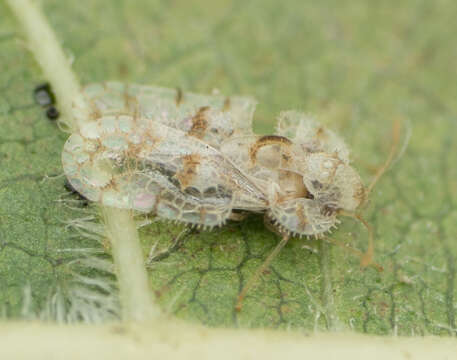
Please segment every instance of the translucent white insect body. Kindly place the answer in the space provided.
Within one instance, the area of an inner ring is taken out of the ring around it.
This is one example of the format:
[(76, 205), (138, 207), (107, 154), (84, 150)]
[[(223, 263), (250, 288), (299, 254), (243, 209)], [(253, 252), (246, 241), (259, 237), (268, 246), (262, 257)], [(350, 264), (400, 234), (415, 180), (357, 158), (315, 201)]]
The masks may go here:
[[(85, 124), (66, 141), (62, 155), (64, 172), (73, 188), (86, 198), (104, 205), (154, 214), (161, 218), (206, 228), (221, 226), (229, 219), (241, 219), (243, 213), (251, 212), (264, 214), (265, 226), (282, 236), (282, 240), (250, 279), (239, 295), (236, 307), (240, 311), (244, 296), (292, 235), (319, 236), (327, 232), (338, 223), (337, 215), (351, 216), (360, 220), (369, 230), (369, 244), (365, 254), (352, 249), (361, 259), (362, 266), (373, 265), (382, 268), (372, 262), (373, 244), (371, 227), (355, 212), (365, 201), (373, 186), (386, 169), (394, 154), (394, 147), (385, 165), (380, 169), (369, 187), (364, 187), (358, 174), (349, 164), (349, 152), (345, 144), (337, 135), (301, 113), (290, 111), (280, 113), (276, 134), (260, 136), (252, 133), (252, 119), (256, 104), (252, 98), (193, 94), (164, 88), (112, 82), (87, 86), (74, 105), (74, 117)], [(90, 120), (86, 119), (88, 104), (91, 110)]]
[[(349, 152), (343, 141), (334, 133), (302, 114), (294, 111), (280, 113), (276, 134), (264, 136), (255, 135), (252, 131), (252, 119), (256, 103), (253, 99), (242, 97), (225, 97), (218, 95), (200, 95), (150, 86), (105, 83), (89, 85), (83, 91), (85, 100), (92, 110), (92, 121), (70, 136), (64, 147), (62, 158), (64, 171), (72, 186), (87, 199), (109, 206), (155, 213), (158, 217), (211, 228), (222, 225), (240, 212), (264, 213), (267, 225), (283, 235), (320, 235), (334, 227), (340, 210), (352, 212), (365, 200), (364, 187), (358, 174), (349, 164)], [(83, 113), (75, 103), (74, 115), (77, 119)]]

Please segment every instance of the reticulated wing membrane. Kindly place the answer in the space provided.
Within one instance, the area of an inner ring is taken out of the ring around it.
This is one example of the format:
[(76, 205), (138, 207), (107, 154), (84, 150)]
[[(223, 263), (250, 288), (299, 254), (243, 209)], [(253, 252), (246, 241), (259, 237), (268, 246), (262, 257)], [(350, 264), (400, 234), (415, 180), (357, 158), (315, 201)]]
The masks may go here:
[[(254, 98), (235, 96), (229, 97), (218, 95), (204, 95), (184, 92), (174, 89), (134, 84), (127, 84), (116, 82), (90, 84), (83, 89), (83, 94), (86, 101), (91, 107), (95, 118), (113, 114), (127, 114), (155, 120), (167, 126), (175, 128), (204, 141), (214, 147), (218, 148), (221, 142), (233, 136), (252, 134), (252, 119), (256, 104)], [(74, 110), (76, 118), (79, 112), (77, 106)]]
[(309, 199), (299, 198), (298, 199), (294, 199), (278, 204), (274, 204), (270, 209), (268, 214), (273, 221), (282, 231), (295, 235), (311, 235), (318, 236), (328, 231), (337, 225), (337, 220), (335, 214), (328, 216), (324, 215), (316, 202)]
[(301, 146), (303, 151), (312, 153), (321, 152), (332, 154), (337, 154), (338, 158), (348, 164), (349, 160), (349, 151), (344, 141), (335, 133), (316, 121), (311, 117), (296, 111), (284, 111), (279, 114), (277, 128), (277, 133), (282, 136), (289, 138), (296, 144)]
[(150, 119), (128, 115), (106, 115), (95, 121), (84, 126), (79, 133), (73, 134), (66, 142), (62, 157), (65, 174), (75, 189), (90, 200), (101, 202), (105, 205), (154, 213), (163, 218), (208, 226), (214, 226), (223, 223), (233, 208), (260, 209), (265, 207), (264, 194), (255, 184), (217, 150), (197, 139), (190, 137), (183, 132)]

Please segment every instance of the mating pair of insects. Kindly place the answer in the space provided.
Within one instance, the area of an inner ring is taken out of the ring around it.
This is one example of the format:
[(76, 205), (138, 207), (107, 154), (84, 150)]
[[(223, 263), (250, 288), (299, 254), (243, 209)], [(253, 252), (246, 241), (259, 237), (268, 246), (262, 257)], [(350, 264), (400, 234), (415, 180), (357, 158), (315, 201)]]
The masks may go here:
[[(280, 114), (275, 135), (257, 136), (252, 132), (252, 120), (256, 101), (247, 97), (225, 97), (218, 95), (201, 95), (152, 86), (128, 85), (113, 82), (89, 85), (83, 91), (84, 104), (74, 103), (74, 116), (77, 120), (88, 113), (81, 108), (90, 106), (92, 122), (85, 119), (85, 124), (66, 141), (62, 155), (63, 169), (72, 186), (87, 199), (109, 206), (154, 214), (161, 218), (212, 229), (223, 224), (230, 219), (239, 219), (246, 212), (263, 213), (267, 227), (282, 236), (282, 240), (241, 292), (237, 305), (239, 309), (247, 291), (291, 236), (321, 236), (338, 224), (338, 215), (356, 216), (356, 210), (364, 204), (372, 187), (365, 188), (359, 175), (350, 164), (348, 148), (339, 136), (299, 112), (289, 111)], [(371, 263), (373, 248), (370, 229), (370, 241), (367, 252), (361, 257), (364, 264)]]

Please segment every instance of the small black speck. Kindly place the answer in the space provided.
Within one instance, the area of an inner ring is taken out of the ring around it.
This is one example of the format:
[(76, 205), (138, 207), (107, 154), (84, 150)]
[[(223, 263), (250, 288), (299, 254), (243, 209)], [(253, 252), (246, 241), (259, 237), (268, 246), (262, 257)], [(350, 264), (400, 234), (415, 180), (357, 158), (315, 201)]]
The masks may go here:
[(52, 106), (48, 108), (46, 112), (46, 116), (51, 120), (55, 120), (59, 118), (60, 114), (58, 110), (53, 106)]
[(56, 101), (55, 96), (49, 83), (45, 83), (38, 85), (34, 90), (34, 99), (37, 104), (43, 107), (47, 107), (51, 105), (54, 105)]

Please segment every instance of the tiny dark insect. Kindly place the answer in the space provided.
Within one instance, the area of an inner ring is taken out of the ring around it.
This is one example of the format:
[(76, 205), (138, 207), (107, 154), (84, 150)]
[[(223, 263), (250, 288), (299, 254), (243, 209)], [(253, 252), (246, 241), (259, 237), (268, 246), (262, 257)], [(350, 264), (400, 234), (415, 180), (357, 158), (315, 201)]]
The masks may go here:
[(86, 207), (88, 206), (89, 202), (89, 200), (84, 196), (77, 191), (71, 184), (68, 180), (65, 180), (64, 184), (64, 188), (71, 194), (77, 196), (78, 198), (81, 202), (81, 206)]
[(49, 83), (44, 83), (37, 86), (34, 90), (34, 99), (37, 104), (46, 109), (46, 114), (47, 118), (51, 120), (55, 120), (59, 118), (60, 114), (56, 107), (54, 106), (56, 103), (56, 98)]
[(34, 90), (34, 98), (36, 103), (41, 106), (45, 108), (47, 107), (55, 104), (55, 96), (53, 92), (49, 83), (45, 83), (38, 85)]
[(52, 106), (47, 109), (46, 114), (47, 118), (51, 120), (55, 120), (59, 118), (60, 114), (58, 110), (53, 106)]

